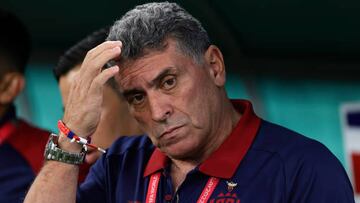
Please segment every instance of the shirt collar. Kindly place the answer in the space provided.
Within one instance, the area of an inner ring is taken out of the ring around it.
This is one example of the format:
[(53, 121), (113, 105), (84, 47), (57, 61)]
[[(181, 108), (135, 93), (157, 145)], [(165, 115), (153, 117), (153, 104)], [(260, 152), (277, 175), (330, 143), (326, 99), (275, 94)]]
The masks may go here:
[[(219, 148), (212, 153), (203, 163), (199, 165), (199, 171), (210, 176), (228, 179), (232, 177), (251, 145), (257, 133), (261, 120), (260, 118), (256, 116), (253, 110), (252, 105), (248, 100), (232, 100), (232, 102), (237, 111), (242, 114), (240, 119), (230, 135), (226, 139)], [(145, 169), (144, 176), (147, 176), (161, 169), (164, 169), (169, 158), (156, 147), (149, 160)]]

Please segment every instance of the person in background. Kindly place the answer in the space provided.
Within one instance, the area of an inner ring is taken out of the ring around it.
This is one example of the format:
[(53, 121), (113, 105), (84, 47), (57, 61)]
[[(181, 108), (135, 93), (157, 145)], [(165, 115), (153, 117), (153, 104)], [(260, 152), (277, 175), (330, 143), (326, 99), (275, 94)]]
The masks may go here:
[[(88, 52), (78, 74), (71, 87), (63, 119), (64, 130), (48, 142), (54, 147), (47, 149), (47, 161), (31, 187), (24, 202), (28, 203), (51, 202), (117, 202), (121, 203), (128, 202), (181, 202), (185, 203), (204, 202), (216, 203), (220, 202), (247, 203), (289, 203), (293, 202), (320, 203), (336, 202), (347, 203), (354, 203), (353, 190), (344, 168), (334, 155), (322, 144), (283, 127), (263, 120), (255, 114), (250, 101), (238, 99), (234, 100), (229, 99), (225, 90), (226, 74), (223, 56), (219, 48), (211, 43), (207, 33), (198, 20), (175, 3), (159, 2), (140, 5), (129, 11), (110, 28), (108, 40)], [(84, 183), (77, 187), (76, 182), (78, 171), (77, 163), (86, 155), (83, 144), (69, 142), (70, 131), (85, 139), (94, 132), (101, 118), (101, 108), (104, 86), (109, 79), (116, 82), (118, 92), (124, 95), (129, 105), (131, 115), (135, 118), (146, 134), (142, 136), (124, 137), (117, 140), (106, 153), (92, 167)], [(70, 156), (65, 161), (51, 156), (56, 151)], [(111, 59), (113, 63), (111, 67), (103, 70), (103, 66)]]
[(22, 202), (28, 188), (41, 168), (43, 163), (44, 148), (48, 140), (50, 132), (37, 128), (16, 116), (16, 109), (14, 105), (14, 101), (24, 88), (25, 84), (24, 72), (30, 55), (31, 46), (29, 33), (23, 23), (13, 14), (4, 10), (0, 9), (0, 24), (1, 28), (0, 35), (0, 189), (0, 202), (8, 203), (11, 202)]
[[(115, 91), (111, 83), (109, 83), (104, 88), (103, 96), (104, 98), (101, 110), (101, 118), (96, 130), (91, 137), (91, 143), (103, 148), (107, 148), (120, 136), (140, 135), (142, 133), (135, 119), (130, 115), (127, 103), (122, 96)], [(87, 52), (89, 51), (98, 45), (104, 42), (108, 34), (109, 28), (104, 28), (94, 32), (68, 49), (59, 59), (57, 66), (54, 67), (53, 71), (56, 78), (59, 83), (59, 87), (64, 107), (66, 106), (69, 92), (69, 90), (77, 75)], [(101, 152), (94, 150), (87, 152), (86, 161), (87, 164), (93, 164), (101, 154)]]

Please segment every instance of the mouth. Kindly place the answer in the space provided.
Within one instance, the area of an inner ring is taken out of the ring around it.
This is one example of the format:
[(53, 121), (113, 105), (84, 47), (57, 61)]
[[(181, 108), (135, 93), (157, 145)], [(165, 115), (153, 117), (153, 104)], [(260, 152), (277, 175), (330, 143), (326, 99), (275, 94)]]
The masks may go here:
[(164, 138), (169, 139), (175, 136), (174, 133), (179, 129), (183, 127), (185, 125), (181, 125), (179, 126), (173, 127), (166, 130), (159, 136), (159, 140), (160, 139)]

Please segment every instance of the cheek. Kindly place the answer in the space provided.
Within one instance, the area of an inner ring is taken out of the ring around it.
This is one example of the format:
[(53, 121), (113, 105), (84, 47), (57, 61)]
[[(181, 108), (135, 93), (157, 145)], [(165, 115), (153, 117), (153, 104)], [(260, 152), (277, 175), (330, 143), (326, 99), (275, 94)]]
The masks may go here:
[(132, 110), (131, 112), (132, 117), (133, 116), (140, 126), (140, 127), (144, 128), (146, 124), (146, 123), (144, 119), (141, 115), (142, 114), (135, 113), (134, 114)]
[(202, 77), (197, 83), (192, 85), (188, 86), (188, 88), (183, 89), (182, 95), (173, 100), (176, 106), (178, 106), (180, 111), (186, 114), (190, 118), (193, 125), (202, 129), (203, 123), (208, 116), (209, 118), (209, 111), (212, 109), (209, 109), (209, 103), (211, 103), (212, 102), (207, 99), (211, 98), (210, 92), (209, 92), (207, 88), (203, 88), (203, 86)]
[(149, 134), (151, 133), (150, 131), (152, 127), (151, 124), (151, 119), (144, 111), (142, 112), (136, 112), (132, 109), (130, 109), (130, 113), (135, 119), (139, 125), (139, 126), (143, 132), (145, 132)]
[(138, 114), (133, 114), (136, 121), (137, 121), (142, 132), (145, 132), (151, 140), (154, 145), (157, 146), (158, 146), (155, 134), (157, 134), (153, 131), (155, 131), (155, 126), (152, 125), (151, 118), (150, 120), (140, 114), (136, 113)]

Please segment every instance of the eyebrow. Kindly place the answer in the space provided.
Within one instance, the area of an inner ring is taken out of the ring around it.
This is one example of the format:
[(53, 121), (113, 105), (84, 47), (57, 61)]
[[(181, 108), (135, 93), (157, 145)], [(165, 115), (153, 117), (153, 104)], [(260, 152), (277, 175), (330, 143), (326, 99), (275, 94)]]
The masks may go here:
[[(170, 73), (172, 73), (176, 70), (175, 69), (174, 67), (168, 67), (163, 70), (152, 80), (146, 84), (150, 87), (152, 87), (159, 83), (161, 80), (163, 78)], [(136, 88), (133, 89), (125, 90), (122, 92), (122, 94), (125, 98), (135, 94), (144, 93), (144, 90)]]
[(134, 88), (135, 89), (125, 90), (122, 94), (122, 96), (125, 98), (129, 97), (129, 96), (141, 93), (144, 93), (144, 91), (140, 89)]
[(167, 67), (167, 68), (160, 72), (153, 80), (148, 83), (148, 86), (152, 87), (153, 86), (156, 84), (158, 84), (161, 80), (162, 79), (167, 75), (170, 73), (173, 73), (175, 70), (175, 68), (171, 67)]

